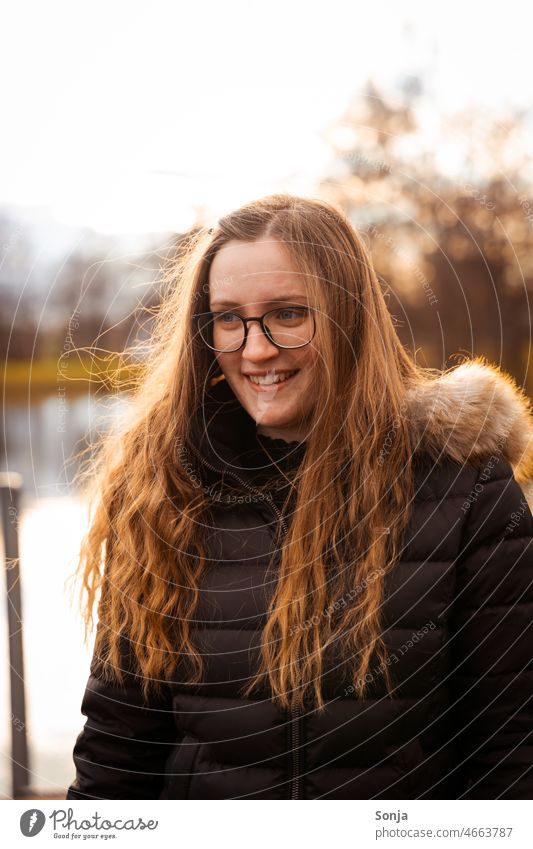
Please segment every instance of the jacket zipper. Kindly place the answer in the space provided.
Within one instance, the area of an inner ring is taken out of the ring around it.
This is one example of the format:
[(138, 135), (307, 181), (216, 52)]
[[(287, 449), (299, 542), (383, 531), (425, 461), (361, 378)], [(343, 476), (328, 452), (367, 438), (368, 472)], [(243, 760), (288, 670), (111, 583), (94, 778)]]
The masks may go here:
[[(301, 799), (301, 777), (300, 756), (301, 734), (301, 715), (299, 710), (291, 708), (290, 712), (291, 744), (291, 783), (290, 792), (291, 800)], [(256, 495), (263, 496), (263, 500), (267, 500), (280, 523), (285, 533), (287, 533), (288, 529), (282, 514), (274, 502), (272, 495), (270, 491), (262, 492), (246, 482), (234, 472), (217, 468), (201, 457), (201, 462), (206, 466), (219, 474), (224, 472), (230, 475), (238, 481), (248, 490)]]
[(301, 779), (300, 756), (301, 734), (301, 717), (300, 712), (296, 709), (290, 709), (291, 721), (291, 757), (292, 763), (291, 786), (291, 800), (301, 799)]

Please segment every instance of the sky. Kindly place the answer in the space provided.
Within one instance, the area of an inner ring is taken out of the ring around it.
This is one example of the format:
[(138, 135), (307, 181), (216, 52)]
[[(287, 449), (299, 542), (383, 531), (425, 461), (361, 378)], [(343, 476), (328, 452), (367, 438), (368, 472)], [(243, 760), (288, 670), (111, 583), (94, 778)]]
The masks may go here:
[(508, 108), (531, 108), (530, 29), (526, 21), (529, 3), (510, 0), (502, 4), (450, 0), (445, 6), (409, 0), (362, 4), (337, 0), (256, 3), (231, 0), (198, 3), (61, 0), (14, 0), (4, 5), (0, 44), (3, 131), (0, 135), (0, 206), (24, 207), (27, 213), (73, 226), (87, 226), (103, 233), (142, 233), (186, 229), (200, 216), (206, 223), (243, 202), (275, 190), (311, 193), (332, 162), (326, 129), (342, 115), (350, 98), (371, 79), (393, 99), (400, 97), (399, 79), (418, 74), (424, 79), (426, 117), (438, 141), (438, 120), (460, 109), (483, 108), (503, 117)]

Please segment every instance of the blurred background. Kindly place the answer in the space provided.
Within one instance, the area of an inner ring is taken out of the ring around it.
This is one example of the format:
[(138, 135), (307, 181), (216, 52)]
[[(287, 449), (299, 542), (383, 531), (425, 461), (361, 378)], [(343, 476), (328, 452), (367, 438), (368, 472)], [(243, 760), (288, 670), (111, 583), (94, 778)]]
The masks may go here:
[(87, 506), (73, 484), (81, 452), (128, 407), (128, 369), (121, 367), (120, 352), (137, 345), (141, 358), (160, 296), (160, 270), (190, 229), (214, 225), (220, 215), (254, 198), (279, 190), (334, 201), (346, 211), (368, 243), (401, 338), (422, 364), (449, 368), (465, 356), (482, 354), (508, 372), (532, 396), (530, 298), (533, 293), (533, 114), (530, 39), (525, 2), (509, 0), (503, 5), (450, 2), (439, 8), (414, 0), (360, 6), (346, 2), (195, 3), (19, 2), (4, 5), (0, 57), (2, 82), (0, 154), (0, 344), (3, 426), (0, 435), (0, 471), (22, 475), (21, 499), (15, 522), (19, 541), (26, 714), (18, 717), (10, 704), (7, 602), (0, 612), (0, 673), (3, 685), (0, 709), (0, 795), (11, 797), (12, 740), (27, 734), (31, 786), (62, 797), (74, 774), (70, 751), (85, 719), (79, 711), (92, 647), (83, 645), (80, 619), (64, 583), (75, 567), (80, 541), (87, 522)]

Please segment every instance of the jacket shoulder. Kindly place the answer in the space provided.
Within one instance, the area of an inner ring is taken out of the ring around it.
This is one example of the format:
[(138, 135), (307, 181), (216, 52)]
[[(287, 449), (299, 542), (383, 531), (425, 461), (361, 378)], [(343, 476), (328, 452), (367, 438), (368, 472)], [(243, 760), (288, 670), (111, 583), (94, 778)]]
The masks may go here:
[(445, 454), (436, 459), (426, 452), (417, 452), (413, 458), (414, 501), (443, 500), (447, 498), (457, 498), (468, 493), (474, 484), (478, 473), (478, 466), (474, 463), (468, 462), (462, 463)]

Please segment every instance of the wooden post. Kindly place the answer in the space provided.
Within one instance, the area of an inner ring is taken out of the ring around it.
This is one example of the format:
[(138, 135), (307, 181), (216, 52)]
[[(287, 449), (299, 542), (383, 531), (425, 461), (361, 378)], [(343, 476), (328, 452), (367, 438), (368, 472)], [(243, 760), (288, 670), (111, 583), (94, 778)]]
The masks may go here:
[(22, 617), (18, 529), (20, 513), (20, 498), (22, 486), (22, 477), (16, 473), (0, 473), (0, 502), (2, 534), (4, 542), (4, 550), (6, 574), (10, 676), (11, 710), (12, 769), (12, 799), (23, 798), (30, 784), (26, 727), (25, 689), (23, 649), (23, 621)]

